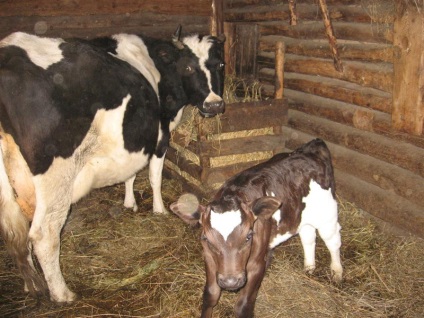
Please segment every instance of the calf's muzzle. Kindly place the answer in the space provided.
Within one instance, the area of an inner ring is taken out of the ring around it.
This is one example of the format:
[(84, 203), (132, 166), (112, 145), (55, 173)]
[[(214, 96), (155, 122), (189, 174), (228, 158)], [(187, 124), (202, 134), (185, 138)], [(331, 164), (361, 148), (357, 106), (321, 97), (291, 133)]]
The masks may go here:
[(246, 281), (246, 276), (243, 272), (239, 274), (233, 275), (228, 275), (218, 274), (217, 277), (217, 282), (219, 286), (223, 289), (230, 291), (235, 291), (241, 288), (245, 285)]

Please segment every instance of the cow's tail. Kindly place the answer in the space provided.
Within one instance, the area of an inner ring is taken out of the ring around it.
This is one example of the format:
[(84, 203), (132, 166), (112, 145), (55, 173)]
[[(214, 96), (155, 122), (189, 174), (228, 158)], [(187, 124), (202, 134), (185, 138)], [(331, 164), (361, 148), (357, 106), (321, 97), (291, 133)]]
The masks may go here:
[(36, 296), (40, 294), (45, 294), (47, 290), (45, 282), (38, 273), (35, 268), (32, 259), (31, 246), (28, 239), (29, 225), (28, 219), (23, 215), (19, 206), (15, 199), (14, 192), (9, 180), (5, 167), (2, 148), (0, 146), (0, 232), (5, 242), (7, 250), (14, 260), (25, 281), (25, 288), (31, 295)]

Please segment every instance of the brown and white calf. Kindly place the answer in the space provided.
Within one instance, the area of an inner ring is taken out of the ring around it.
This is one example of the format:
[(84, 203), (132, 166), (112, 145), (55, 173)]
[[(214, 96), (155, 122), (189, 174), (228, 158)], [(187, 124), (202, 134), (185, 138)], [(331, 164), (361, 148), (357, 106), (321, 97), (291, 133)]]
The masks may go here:
[(324, 241), (331, 255), (331, 263), (332, 277), (335, 282), (341, 282), (343, 270), (340, 259), (341, 236), (335, 194), (335, 182), (330, 153), (325, 143), (319, 139), (314, 139), (293, 152), (279, 154), (267, 161), (243, 171), (226, 181), (207, 206), (189, 204), (186, 195), (171, 205), (171, 210), (186, 222), (192, 224), (200, 223), (202, 227), (201, 239), (206, 267), (206, 283), (203, 295), (202, 317), (211, 317), (213, 308), (218, 302), (222, 290), (241, 291), (234, 309), (236, 317), (253, 317), (256, 297), (274, 248), (294, 235), (299, 234), (304, 250), (304, 269), (311, 274), (315, 268), (315, 253), (316, 229)]

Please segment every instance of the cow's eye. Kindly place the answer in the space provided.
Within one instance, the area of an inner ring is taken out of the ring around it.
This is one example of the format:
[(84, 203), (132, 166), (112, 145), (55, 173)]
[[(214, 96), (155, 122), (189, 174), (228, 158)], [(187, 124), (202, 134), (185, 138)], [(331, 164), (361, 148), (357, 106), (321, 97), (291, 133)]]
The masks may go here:
[(221, 69), (225, 67), (225, 63), (222, 62), (218, 64), (218, 69)]
[(193, 71), (193, 67), (189, 65), (187, 65), (185, 69), (185, 72), (188, 73), (192, 73)]

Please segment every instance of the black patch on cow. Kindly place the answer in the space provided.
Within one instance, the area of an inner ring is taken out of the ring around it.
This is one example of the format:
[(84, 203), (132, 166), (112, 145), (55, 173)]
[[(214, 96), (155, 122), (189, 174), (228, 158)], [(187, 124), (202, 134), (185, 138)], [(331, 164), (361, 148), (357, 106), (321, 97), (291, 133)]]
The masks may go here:
[(157, 97), (151, 85), (139, 72), (127, 63), (107, 54), (102, 49), (83, 41), (74, 40), (60, 45), (64, 58), (59, 62), (52, 65), (46, 70), (32, 63), (25, 51), (17, 47), (9, 46), (0, 49), (0, 114), (5, 131), (11, 134), (20, 146), (23, 155), (34, 175), (44, 173), (50, 166), (54, 157), (68, 158), (81, 143), (91, 125), (94, 116), (99, 109), (112, 109), (121, 105), (124, 97), (130, 95), (131, 99), (124, 117), (123, 135), (125, 148), (130, 151), (139, 151), (144, 148), (146, 154), (152, 155), (156, 147), (160, 111)]

